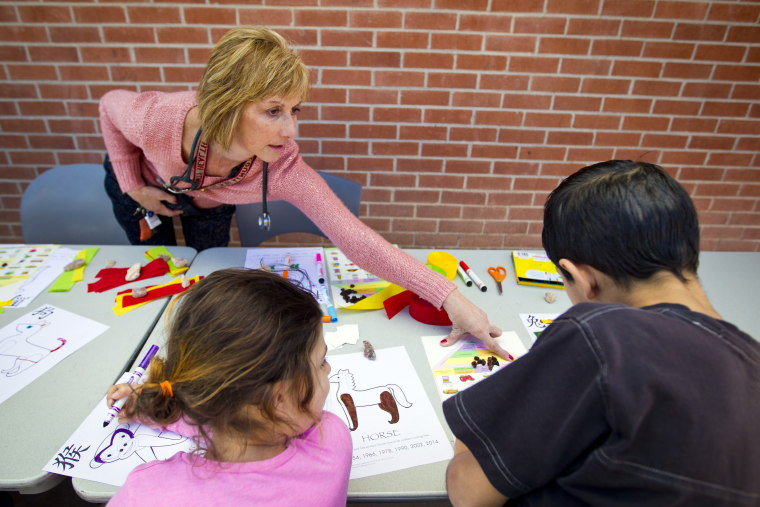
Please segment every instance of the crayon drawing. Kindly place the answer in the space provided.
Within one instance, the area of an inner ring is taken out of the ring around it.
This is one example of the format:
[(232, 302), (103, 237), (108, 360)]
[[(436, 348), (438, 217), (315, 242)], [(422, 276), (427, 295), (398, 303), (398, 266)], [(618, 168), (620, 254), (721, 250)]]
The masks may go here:
[(402, 388), (394, 383), (362, 389), (356, 388), (354, 375), (347, 369), (342, 369), (329, 377), (330, 384), (336, 384), (336, 397), (339, 405), (343, 410), (349, 429), (354, 432), (358, 427), (358, 415), (357, 408), (364, 407), (377, 407), (391, 415), (388, 424), (396, 424), (400, 421), (399, 406), (406, 408), (412, 407), (412, 403), (408, 401)]
[(190, 452), (196, 447), (192, 439), (173, 432), (157, 430), (138, 422), (120, 424), (113, 422), (104, 428), (102, 423), (108, 412), (104, 397), (60, 449), (48, 462), (44, 469), (48, 472), (119, 486), (123, 485), (128, 475), (136, 466), (153, 461), (168, 459), (178, 452)]
[(92, 320), (49, 305), (44, 305), (34, 311), (22, 316), (0, 329), (0, 403), (9, 398), (72, 353), (105, 331), (109, 327)]

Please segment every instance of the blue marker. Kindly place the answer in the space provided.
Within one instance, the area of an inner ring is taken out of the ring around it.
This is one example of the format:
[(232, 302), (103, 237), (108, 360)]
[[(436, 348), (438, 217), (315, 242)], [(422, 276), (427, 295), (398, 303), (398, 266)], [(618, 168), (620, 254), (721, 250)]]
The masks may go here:
[[(139, 382), (154, 355), (155, 355), (159, 348), (157, 345), (152, 345), (136, 369), (132, 373), (132, 374), (125, 384), (134, 384)], [(117, 416), (128, 398), (128, 395), (114, 402), (109, 410), (109, 412), (103, 423), (103, 427), (108, 426), (113, 419)]]
[(325, 285), (321, 283), (320, 289), (324, 297), (328, 312), (332, 322), (337, 322), (338, 318), (334, 307), (328, 295), (327, 289)]

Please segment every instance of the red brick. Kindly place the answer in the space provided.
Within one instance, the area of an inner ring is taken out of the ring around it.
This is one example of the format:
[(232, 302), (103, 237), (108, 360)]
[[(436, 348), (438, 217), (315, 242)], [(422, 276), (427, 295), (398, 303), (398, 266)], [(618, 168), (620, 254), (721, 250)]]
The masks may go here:
[(724, 196), (738, 196), (739, 194), (740, 184), (728, 183), (699, 183), (696, 187), (694, 193), (695, 196), (709, 196), (713, 197)]
[(737, 169), (731, 168), (726, 171), (725, 181), (750, 182), (760, 182), (760, 171), (752, 168), (742, 169)]
[[(195, 87), (201, 78), (204, 69), (200, 67), (164, 67), (163, 71), (164, 77), (164, 81), (168, 83), (187, 83), (191, 84)], [(153, 85), (151, 88), (155, 88)]]
[(713, 80), (738, 82), (743, 81), (748, 81), (752, 82), (760, 80), (760, 65), (717, 65), (714, 73), (712, 77)]
[(454, 57), (452, 54), (442, 53), (422, 53), (406, 52), (404, 56), (403, 66), (407, 68), (439, 69), (443, 68), (448, 69), (452, 69), (454, 65)]
[(412, 190), (396, 189), (394, 192), (394, 201), (403, 203), (407, 202), (416, 203), (436, 203), (440, 202), (440, 191), (436, 190), (418, 190), (416, 189)]
[(669, 97), (678, 96), (681, 88), (681, 81), (649, 80), (635, 80), (633, 87), (632, 95), (645, 95), (664, 96)]
[[(24, 46), (7, 46), (0, 46), (0, 61), (7, 62), (24, 62), (28, 61), (27, 55)], [(35, 58), (34, 51), (30, 51), (30, 53), (32, 60), (43, 61), (47, 61), (52, 59), (46, 55), (44, 58)], [(76, 53), (76, 49), (73, 48), (74, 57), (77, 57)], [(29, 49), (35, 49), (33, 46)], [(70, 54), (66, 55), (70, 57)]]
[(348, 16), (347, 11), (323, 8), (317, 9), (294, 9), (294, 26), (321, 26), (333, 28), (348, 26)]
[(642, 52), (643, 42), (630, 40), (606, 39), (594, 39), (592, 44), (591, 51), (591, 55), (613, 56), (636, 57), (640, 56)]
[(483, 36), (479, 34), (442, 34), (433, 32), (431, 35), (431, 49), (451, 51), (478, 51), (483, 49)]
[[(343, 47), (353, 47), (357, 48), (373, 46), (373, 32), (369, 30), (336, 30), (324, 29), (320, 31), (321, 39), (321, 47), (330, 47), (334, 46)], [(392, 32), (387, 33), (383, 32), (382, 37), (378, 33), (378, 47), (408, 47), (404, 44), (392, 45), (388, 44), (390, 37), (386, 37), (391, 34), (401, 40), (406, 40), (403, 34)]]
[(397, 52), (377, 51), (352, 51), (349, 53), (350, 67), (356, 67), (389, 68), (401, 67), (401, 53)]
[(380, 107), (373, 107), (372, 117), (372, 121), (403, 123), (419, 123), (422, 118), (422, 110), (418, 108), (400, 107), (396, 108)]
[(754, 26), (733, 26), (729, 28), (729, 32), (726, 38), (726, 42), (738, 42), (751, 43), (755, 44), (760, 43), (760, 27)]
[(22, 116), (26, 117), (35, 116), (66, 116), (67, 112), (65, 104), (59, 101), (20, 101), (17, 105)]
[[(102, 43), (99, 27), (95, 26), (80, 27), (78, 26), (68, 26), (64, 27), (50, 26), (48, 30), (50, 34), (50, 42), (57, 43)], [(46, 36), (45, 40), (39, 42), (48, 42)], [(105, 32), (106, 27), (103, 27)], [(152, 40), (148, 42), (154, 42)]]
[(732, 99), (745, 99), (756, 100), (759, 95), (760, 97), (760, 85), (751, 85), (735, 84), (734, 89), (731, 96)]
[(181, 15), (179, 7), (166, 7), (144, 6), (127, 6), (127, 14), (129, 18), (129, 23), (140, 24), (154, 24), (158, 23), (165, 24), (181, 24)]
[(687, 19), (700, 20), (705, 18), (709, 5), (703, 2), (664, 1), (660, 0), (657, 4), (655, 12), (655, 16), (659, 18), (678, 19)]
[(475, 158), (498, 159), (502, 160), (507, 159), (516, 159), (518, 150), (516, 146), (510, 146), (499, 144), (493, 145), (477, 143), (473, 145), (471, 151), (471, 157)]
[(573, 115), (574, 117), (572, 127), (579, 129), (606, 130), (616, 130), (620, 129), (622, 117), (618, 115), (586, 114), (579, 114), (577, 113)]
[(530, 77), (525, 75), (512, 75), (503, 73), (501, 74), (481, 74), (480, 79), (480, 89), (491, 89), (517, 91), (522, 90), (527, 90)]
[(426, 188), (455, 189), (462, 189), (464, 186), (465, 176), (443, 175), (419, 175), (419, 187)]
[(159, 44), (210, 44), (209, 34), (208, 29), (199, 27), (177, 26), (175, 27), (160, 27), (156, 28), (156, 34)]
[(671, 132), (698, 132), (711, 133), (715, 132), (718, 123), (718, 119), (711, 119), (691, 118), (687, 117), (685, 118), (673, 118), (670, 129)]
[(703, 167), (683, 167), (678, 175), (678, 180), (686, 180), (691, 181), (700, 180), (721, 181), (725, 170), (721, 169)]
[(451, 128), (449, 140), (455, 142), (459, 141), (478, 142), (495, 142), (498, 130), (494, 128), (475, 128), (477, 127), (459, 128), (454, 127)]
[(584, 78), (581, 88), (581, 93), (608, 95), (626, 95), (630, 92), (631, 81), (627, 79), (593, 78)]
[(651, 134), (647, 134), (645, 133), (640, 146), (644, 147), (667, 148), (672, 149), (681, 149), (686, 147), (690, 136), (682, 135), (671, 135), (659, 133)]
[(400, 188), (417, 187), (417, 177), (413, 174), (395, 174), (375, 173), (370, 176), (369, 183), (371, 187), (396, 187)]
[(6, 66), (11, 80), (20, 81), (55, 81), (59, 79), (54, 65), (40, 65), (28, 64), (14, 65), (8, 64)]
[(723, 98), (728, 98), (731, 91), (731, 84), (709, 83), (710, 82), (701, 83), (692, 83), (686, 82), (682, 91), (682, 96), (687, 97)]
[(436, 109), (426, 109), (424, 115), (424, 123), (441, 124), (470, 124), (472, 115), (472, 111), (466, 110)]
[(655, 114), (692, 115), (698, 115), (703, 102), (695, 101), (679, 100), (657, 99), (652, 112)]
[(506, 53), (534, 53), (536, 49), (537, 37), (533, 36), (519, 35), (487, 35), (485, 39), (485, 50)]
[(718, 129), (718, 133), (727, 134), (741, 134), (756, 135), (760, 130), (760, 120), (721, 120)]
[(345, 106), (343, 107), (330, 105), (328, 106), (322, 106), (322, 120), (327, 121), (361, 121), (365, 122), (369, 121), (370, 107)]
[(7, 153), (12, 164), (23, 164), (30, 165), (28, 164), (42, 165), (50, 167), (57, 164), (56, 162), (54, 154), (49, 152), (35, 151), (27, 151), (15, 152), (11, 151)]
[(616, 0), (605, 0), (602, 7), (602, 15), (607, 16), (613, 16), (625, 18), (638, 17), (651, 17), (654, 12), (655, 3), (654, 0), (630, 0), (623, 2)]
[(616, 147), (620, 146), (631, 147), (631, 146), (638, 147), (642, 136), (640, 133), (624, 133), (602, 132), (597, 132), (595, 138), (595, 146), (611, 146)]
[(612, 76), (645, 77), (656, 78), (661, 76), (662, 67), (662, 63), (658, 62), (632, 61), (616, 60), (612, 72)]
[[(17, 8), (20, 19), (22, 23), (71, 23), (72, 19), (70, 14), (69, 7), (63, 6), (55, 6), (49, 5), (27, 6), (18, 5)], [(15, 19), (8, 19), (8, 21), (15, 21)]]
[(603, 109), (602, 110), (606, 112), (619, 112), (642, 113), (648, 113), (651, 108), (652, 100), (636, 98), (634, 99), (608, 97), (604, 99)]
[(396, 170), (401, 171), (412, 171), (420, 173), (425, 172), (434, 172), (438, 173), (443, 171), (443, 159), (423, 158), (417, 158), (409, 159), (402, 157), (396, 157)]
[(506, 56), (482, 54), (469, 54), (467, 55), (460, 55), (457, 60), (456, 65), (456, 69), (474, 70), (488, 72), (498, 72), (503, 71), (506, 67), (507, 60)]
[(709, 20), (730, 21), (745, 23), (757, 20), (760, 15), (760, 6), (756, 5), (743, 5), (731, 3), (727, 4), (711, 3), (708, 18)]
[(29, 136), (29, 143), (31, 148), (37, 150), (43, 150), (74, 149), (75, 147), (72, 137), (64, 135), (55, 136), (51, 135), (49, 136)]
[(702, 60), (722, 62), (741, 62), (747, 51), (745, 46), (733, 46), (725, 44), (698, 44), (695, 56), (694, 57), (695, 60)]
[(708, 64), (682, 63), (666, 62), (663, 74), (663, 78), (686, 79), (694, 80), (699, 79), (709, 79), (714, 65)]
[(430, 105), (445, 106), (449, 105), (450, 93), (446, 91), (416, 90), (403, 90), (401, 93), (400, 103), (403, 105)]
[(399, 103), (399, 90), (373, 89), (351, 89), (349, 95), (349, 103), (354, 104), (371, 104), (375, 105), (384, 104), (390, 104), (395, 105)]
[(600, 0), (579, 0), (572, 2), (567, 2), (563, 0), (547, 0), (546, 8), (545, 9), (546, 13), (555, 14), (588, 15), (596, 15), (599, 10)]
[[(349, 138), (354, 139), (397, 139), (397, 127), (392, 125), (354, 124), (349, 127)], [(324, 133), (321, 137), (327, 137)]]
[(535, 94), (525, 94), (505, 93), (502, 107), (505, 109), (535, 109), (546, 110), (550, 108), (551, 102), (551, 96)]
[(673, 38), (676, 40), (694, 40), (702, 42), (711, 41), (719, 42), (724, 41), (726, 33), (726, 26), (722, 24), (703, 24), (679, 23), (676, 27)]
[(452, 96), (451, 105), (454, 107), (462, 107), (489, 108), (494, 109), (499, 107), (501, 102), (501, 98), (500, 94), (483, 92), (453, 92)]
[[(442, 157), (444, 158), (449, 157), (453, 158), (460, 157), (467, 157), (468, 146), (467, 144), (441, 143), (430, 143), (423, 143), (421, 154), (424, 157)], [(472, 161), (468, 161), (468, 163), (475, 164), (476, 162)], [(447, 168), (449, 162), (447, 160)]]
[(401, 12), (393, 11), (350, 11), (349, 16), (349, 26), (363, 28), (401, 28), (404, 19)]
[(565, 148), (538, 146), (520, 146), (519, 159), (536, 160), (561, 160), (565, 158), (566, 150)]
[(104, 41), (108, 43), (156, 43), (153, 28), (144, 27), (122, 26), (116, 27), (104, 26), (102, 28), (104, 36)]
[(322, 154), (329, 154), (354, 155), (367, 155), (369, 152), (369, 143), (364, 141), (344, 141), (324, 140), (322, 143)]
[(646, 58), (664, 59), (668, 60), (675, 59), (683, 59), (690, 60), (693, 56), (695, 47), (694, 44), (688, 43), (664, 42), (657, 42), (647, 41), (644, 48), (642, 56)]
[[(428, 34), (416, 32), (376, 32), (377, 42), (377, 47), (382, 48), (401, 48), (424, 49), (428, 49)], [(367, 41), (369, 46), (372, 47), (372, 37), (370, 31)], [(323, 38), (324, 41), (324, 33)]]
[(542, 0), (492, 0), (491, 10), (495, 12), (526, 13), (542, 13), (544, 1)]
[(588, 146), (593, 143), (594, 136), (593, 132), (567, 131), (553, 131), (548, 133), (547, 144), (550, 145), (579, 145)]
[(17, 16), (16, 10), (15, 10), (13, 5), (6, 5), (4, 6), (0, 6), (0, 22), (5, 23), (17, 23), (19, 20)]
[[(47, 99), (86, 99), (90, 97), (86, 86), (82, 85), (66, 83), (67, 84), (39, 84), (38, 87), (39, 88), (41, 97)], [(94, 97), (99, 98), (100, 94)], [(7, 92), (7, 88), (3, 91)]]
[[(440, 73), (432, 72), (428, 74), (427, 87), (431, 88), (468, 89), (474, 89), (476, 86), (478, 78), (477, 74), (473, 73)], [(424, 83), (424, 74), (420, 73), (422, 83)]]
[(414, 215), (414, 206), (406, 205), (399, 205), (395, 204), (370, 204), (370, 214), (374, 216), (386, 216), (391, 217), (398, 216), (402, 217)]
[(742, 117), (746, 116), (751, 103), (745, 102), (713, 101), (705, 101), (700, 115), (703, 116), (730, 117)]
[(478, 10), (483, 11), (488, 9), (489, 0), (437, 0), (436, 5), (437, 8), (447, 9), (470, 10)]
[(459, 30), (465, 31), (484, 32), (497, 32), (502, 33), (510, 31), (510, 27), (512, 20), (512, 16), (500, 15), (491, 13), (483, 15), (479, 14), (460, 13), (459, 18)]
[(191, 25), (223, 25), (234, 26), (237, 22), (235, 9), (223, 7), (195, 7), (185, 6), (183, 8), (185, 23)]
[(511, 72), (534, 73), (556, 73), (558, 69), (560, 60), (557, 58), (530, 57), (511, 56), (509, 62), (508, 71)]
[(113, 23), (122, 23), (126, 22), (126, 16), (123, 8), (119, 6), (86, 6), (82, 7), (73, 7), (75, 22), (88, 24), (92, 23), (96, 24)]
[(563, 58), (561, 64), (560, 72), (563, 74), (578, 74), (586, 76), (589, 75), (609, 75), (612, 64), (612, 60), (597, 59), (579, 59)]
[(377, 70), (375, 73), (375, 85), (381, 87), (423, 87), (425, 83), (425, 72), (407, 71)]
[(333, 124), (322, 122), (312, 123), (300, 122), (298, 128), (299, 138), (346, 138), (346, 125), (343, 123), (337, 123)]
[(675, 23), (671, 22), (661, 22), (649, 20), (644, 21), (632, 20), (626, 20), (623, 24), (621, 35), (624, 38), (665, 39), (671, 39)]
[(625, 116), (623, 121), (622, 130), (631, 131), (667, 131), (670, 122), (669, 118), (647, 115), (643, 116)]
[(59, 68), (59, 73), (62, 81), (105, 81), (109, 80), (108, 70), (105, 66), (91, 65), (61, 65)]
[(531, 17), (517, 17), (514, 19), (512, 32), (516, 34), (537, 34), (543, 36), (552, 34), (561, 35), (565, 34), (566, 18), (562, 17), (551, 17), (547, 16)]
[[(128, 47), (109, 46), (105, 47), (101, 46), (93, 46), (89, 47), (85, 46), (79, 48), (82, 58), (82, 63), (132, 63), (132, 55)], [(73, 61), (78, 61), (78, 59)]]
[(523, 117), (523, 113), (521, 112), (509, 111), (490, 110), (486, 111), (476, 111), (475, 116), (474, 123), (481, 125), (497, 125), (501, 127), (508, 126), (518, 126), (522, 125)]
[(555, 37), (542, 37), (539, 44), (539, 52), (543, 54), (550, 54), (589, 55), (590, 40), (585, 38)]
[(602, 160), (609, 160), (613, 158), (614, 150), (611, 148), (575, 148), (571, 147), (568, 149), (567, 160), (570, 161), (577, 161), (579, 164), (588, 165), (595, 163)]
[(734, 137), (716, 136), (709, 136), (696, 135), (692, 136), (688, 146), (690, 149), (721, 150), (727, 150), (732, 149), (736, 141)]
[(546, 132), (542, 130), (530, 130), (522, 128), (520, 129), (500, 129), (499, 136), (499, 142), (504, 143), (512, 143), (520, 145), (525, 144), (536, 144), (543, 143), (546, 136)]
[(525, 116), (524, 125), (527, 127), (544, 127), (567, 128), (571, 127), (572, 115), (568, 114), (544, 113), (537, 113), (527, 112)]
[(592, 18), (577, 18), (573, 17), (568, 20), (567, 31), (567, 35), (602, 36), (617, 36), (620, 31), (621, 21), (616, 19)]
[(321, 85), (327, 85), (350, 86), (352, 85), (367, 86), (371, 84), (372, 73), (368, 70), (344, 69), (323, 69), (322, 74)]
[(534, 76), (532, 79), (531, 91), (563, 93), (574, 93), (578, 91), (581, 82), (580, 78), (570, 77), (540, 76)]
[(710, 154), (707, 163), (709, 165), (743, 167), (749, 167), (752, 161), (753, 155), (748, 153), (715, 152)]
[(323, 66), (344, 67), (348, 64), (349, 53), (345, 51), (339, 50), (307, 49), (298, 52), (306, 65), (311, 66)]
[(421, 140), (432, 140), (443, 141), (447, 139), (447, 128), (442, 126), (425, 125), (421, 126), (407, 126), (409, 125), (400, 127), (398, 138), (408, 140), (416, 139)]

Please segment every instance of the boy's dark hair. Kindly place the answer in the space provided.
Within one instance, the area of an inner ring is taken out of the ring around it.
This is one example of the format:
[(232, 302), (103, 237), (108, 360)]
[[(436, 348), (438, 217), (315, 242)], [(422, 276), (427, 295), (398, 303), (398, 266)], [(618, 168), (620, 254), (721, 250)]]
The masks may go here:
[[(699, 252), (699, 230), (697, 213), (690, 197), (683, 187), (659, 166), (643, 162), (613, 160), (584, 167), (564, 180), (549, 196), (545, 205), (542, 238), (543, 246), (549, 258), (559, 267), (559, 260), (565, 258), (576, 263), (586, 264), (603, 272), (623, 287), (628, 287), (632, 281), (645, 279), (660, 271), (668, 271), (685, 281), (684, 273), (697, 273)], [(571, 275), (559, 268), (565, 278), (572, 281)]]

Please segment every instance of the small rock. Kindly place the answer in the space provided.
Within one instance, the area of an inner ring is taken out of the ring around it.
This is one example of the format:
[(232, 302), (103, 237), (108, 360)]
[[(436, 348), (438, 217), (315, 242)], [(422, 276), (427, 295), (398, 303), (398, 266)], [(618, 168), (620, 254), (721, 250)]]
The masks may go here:
[(551, 303), (555, 302), (557, 298), (555, 294), (550, 292), (546, 292), (544, 298), (547, 303)]
[(135, 298), (142, 298), (146, 296), (147, 296), (147, 289), (144, 287), (138, 287), (140, 288), (136, 288), (132, 289), (132, 297)]
[(64, 266), (64, 271), (72, 271), (81, 267), (85, 265), (85, 260), (81, 258), (77, 259), (76, 259)]
[(125, 276), (125, 280), (128, 281), (133, 281), (137, 279), (140, 275), (141, 267), (140, 263), (135, 263), (134, 265), (129, 268)]

